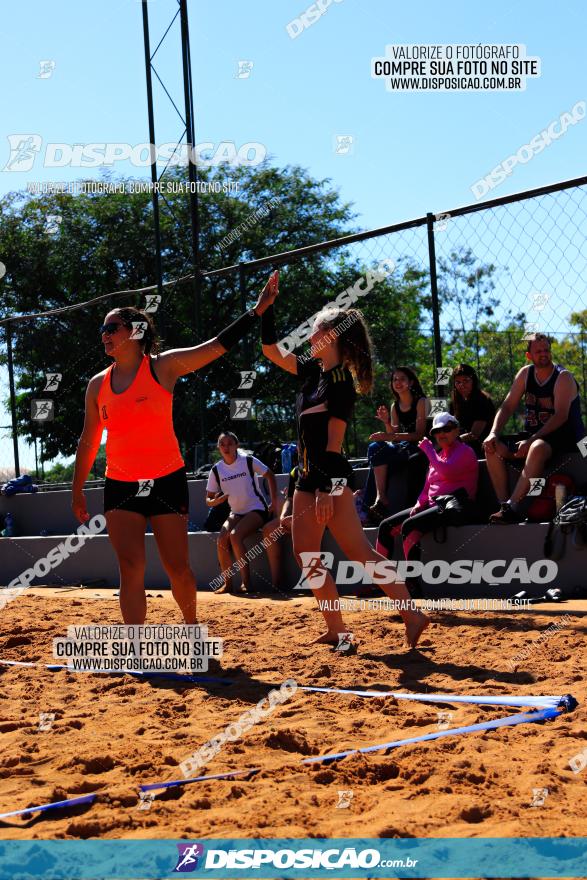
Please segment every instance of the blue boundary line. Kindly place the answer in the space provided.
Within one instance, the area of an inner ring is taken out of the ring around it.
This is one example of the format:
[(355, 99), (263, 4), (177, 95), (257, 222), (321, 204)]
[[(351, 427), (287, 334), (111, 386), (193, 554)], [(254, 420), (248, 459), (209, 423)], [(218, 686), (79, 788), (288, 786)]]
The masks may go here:
[[(300, 764), (305, 765), (339, 760), (354, 754), (363, 754), (420, 742), (432, 741), (447, 736), (453, 736), (527, 723), (533, 723), (551, 719), (565, 712), (573, 710), (578, 704), (573, 696), (511, 697), (500, 698), (475, 696), (469, 697), (437, 694), (415, 695), (399, 693), (349, 690), (303, 686), (299, 689), (309, 692), (350, 694), (368, 697), (387, 697), (430, 702), (447, 702), (486, 705), (519, 705), (519, 701), (526, 701), (523, 705), (541, 704), (542, 708), (529, 713), (522, 713), (473, 725), (436, 731), (430, 734), (399, 740), (303, 759)], [(255, 775), (264, 769), (259, 767), (164, 782), (141, 784), (138, 789), (143, 792), (169, 789), (197, 782)], [(20, 815), (93, 803), (97, 794), (21, 809), (0, 814), (0, 819)], [(177, 673), (118, 672), (101, 674), (131, 675), (137, 677), (156, 677), (189, 682), (210, 681), (226, 684), (232, 684), (231, 680), (192, 676), (182, 676)], [(41, 664), (36, 662), (0, 660), (0, 664), (10, 666), (42, 666), (53, 671), (69, 668), (62, 664)], [(68, 670), (72, 671), (93, 672), (89, 670)], [(544, 707), (545, 700), (551, 704)]]
[[(304, 764), (328, 762), (341, 759), (354, 754), (371, 752), (398, 747), (419, 742), (430, 741), (443, 737), (458, 735), (526, 723), (533, 723), (554, 718), (566, 711), (571, 711), (575, 708), (576, 700), (568, 695), (574, 704), (566, 702), (568, 698), (561, 698), (558, 706), (547, 707), (528, 713), (523, 713), (469, 726), (438, 731), (418, 737), (378, 744), (326, 755), (317, 756), (309, 759), (304, 759), (299, 763)], [(265, 768), (251, 768), (247, 770), (230, 771), (222, 774), (207, 775), (164, 783), (154, 783), (139, 785), (140, 791), (150, 791), (175, 787), (196, 782), (205, 781), (221, 778), (227, 778), (248, 773), (256, 774)]]

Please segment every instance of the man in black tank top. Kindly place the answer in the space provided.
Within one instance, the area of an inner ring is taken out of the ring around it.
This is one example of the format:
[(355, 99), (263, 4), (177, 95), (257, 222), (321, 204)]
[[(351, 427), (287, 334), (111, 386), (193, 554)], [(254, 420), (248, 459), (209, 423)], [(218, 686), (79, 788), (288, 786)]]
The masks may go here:
[[(484, 443), (487, 465), (501, 509), (490, 517), (490, 523), (505, 524), (519, 522), (525, 518), (520, 511), (520, 504), (528, 492), (530, 479), (542, 476), (546, 464), (553, 456), (578, 452), (577, 444), (585, 435), (580, 409), (580, 401), (578, 385), (572, 374), (561, 366), (553, 364), (548, 336), (534, 333), (528, 340), (526, 358), (531, 363), (520, 369), (504, 402), (497, 413), (490, 433)], [(509, 448), (498, 436), (516, 410), (523, 396), (525, 405), (525, 437)], [(523, 464), (522, 473), (510, 497), (508, 491), (507, 461)]]

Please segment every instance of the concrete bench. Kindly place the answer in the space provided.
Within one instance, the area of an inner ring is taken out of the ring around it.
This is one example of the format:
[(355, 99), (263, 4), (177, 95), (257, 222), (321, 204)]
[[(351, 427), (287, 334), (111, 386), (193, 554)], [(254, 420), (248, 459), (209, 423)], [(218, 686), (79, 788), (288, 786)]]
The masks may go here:
[[(79, 527), (70, 510), (70, 491), (60, 491), (0, 498), (0, 512), (12, 512), (16, 523), (15, 538), (0, 538), (0, 585), (5, 585), (36, 563)], [(423, 561), (436, 559), (450, 561), (463, 558), (483, 560), (525, 558), (529, 565), (542, 557), (547, 524), (522, 524), (513, 526), (497, 526), (479, 525), (448, 529), (446, 542), (438, 545), (430, 535), (423, 538)], [(58, 585), (102, 582), (110, 586), (118, 586), (118, 570), (116, 558), (107, 535), (101, 534), (87, 540), (84, 545), (56, 568), (32, 580), (32, 584)], [(191, 563), (201, 587), (207, 587), (219, 573), (216, 551), (217, 534), (199, 531), (188, 536)], [(568, 540), (564, 555), (558, 562), (559, 572), (556, 582), (548, 585), (570, 587), (584, 582), (583, 572), (587, 561), (587, 552), (573, 546)], [(509, 595), (529, 585), (514, 583), (495, 588), (493, 579), (477, 585), (440, 585), (430, 587), (430, 595), (470, 596), (483, 595)], [(147, 569), (146, 584), (149, 589), (168, 586), (168, 580), (160, 562), (153, 534), (146, 534)], [(190, 501), (190, 519), (203, 524), (208, 510), (204, 504), (206, 480), (189, 481)], [(290, 538), (284, 539), (285, 577), (281, 586), (286, 593), (297, 583), (300, 573), (292, 553)], [(576, 454), (567, 458), (560, 470), (572, 475), (578, 486), (587, 480), (587, 460)], [(269, 586), (269, 571), (264, 553), (250, 562), (254, 585), (261, 589)], [(497, 507), (484, 461), (480, 473), (480, 500), (491, 510)], [(89, 515), (102, 513), (102, 488), (86, 490)], [(393, 485), (389, 496), (395, 499), (395, 509), (405, 508), (405, 482), (395, 474), (397, 497)], [(333, 551), (336, 561), (342, 558), (339, 549), (327, 532), (323, 549)], [(367, 469), (355, 470), (357, 487), (364, 485)], [(365, 533), (373, 545), (376, 537), (376, 528), (366, 528)], [(246, 540), (247, 550), (261, 539), (259, 533)], [(287, 485), (288, 475), (277, 475), (279, 488)], [(537, 584), (532, 591), (538, 596), (544, 588)], [(46, 537), (39, 537), (41, 528), (53, 533)], [(512, 480), (519, 473), (512, 468)]]

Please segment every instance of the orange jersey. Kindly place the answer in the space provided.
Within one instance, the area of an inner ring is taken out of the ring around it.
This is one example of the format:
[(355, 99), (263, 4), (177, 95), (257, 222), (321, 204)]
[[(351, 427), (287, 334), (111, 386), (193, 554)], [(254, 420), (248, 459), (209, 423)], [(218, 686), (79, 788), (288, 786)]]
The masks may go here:
[(114, 363), (109, 367), (102, 382), (97, 399), (102, 427), (107, 430), (106, 455), (106, 476), (116, 480), (135, 481), (142, 479), (154, 479), (172, 473), (185, 465), (173, 427), (172, 410), (173, 394), (161, 386), (153, 375), (150, 355), (145, 355), (132, 383), (126, 391), (119, 393), (113, 392), (111, 382)]

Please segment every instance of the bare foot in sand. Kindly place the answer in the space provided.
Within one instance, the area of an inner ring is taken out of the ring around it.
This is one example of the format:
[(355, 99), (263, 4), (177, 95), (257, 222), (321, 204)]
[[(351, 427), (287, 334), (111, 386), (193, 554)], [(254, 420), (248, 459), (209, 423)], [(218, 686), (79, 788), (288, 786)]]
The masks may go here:
[(314, 640), (309, 644), (329, 644), (338, 645), (339, 642), (338, 633), (332, 633), (328, 630), (327, 632)]
[(228, 582), (224, 582), (221, 586), (214, 591), (217, 594), (223, 594), (231, 592), (231, 586)]
[(410, 648), (415, 648), (423, 632), (429, 625), (431, 621), (426, 615), (421, 612), (419, 612), (417, 616), (412, 618), (405, 624), (406, 628), (406, 639)]

